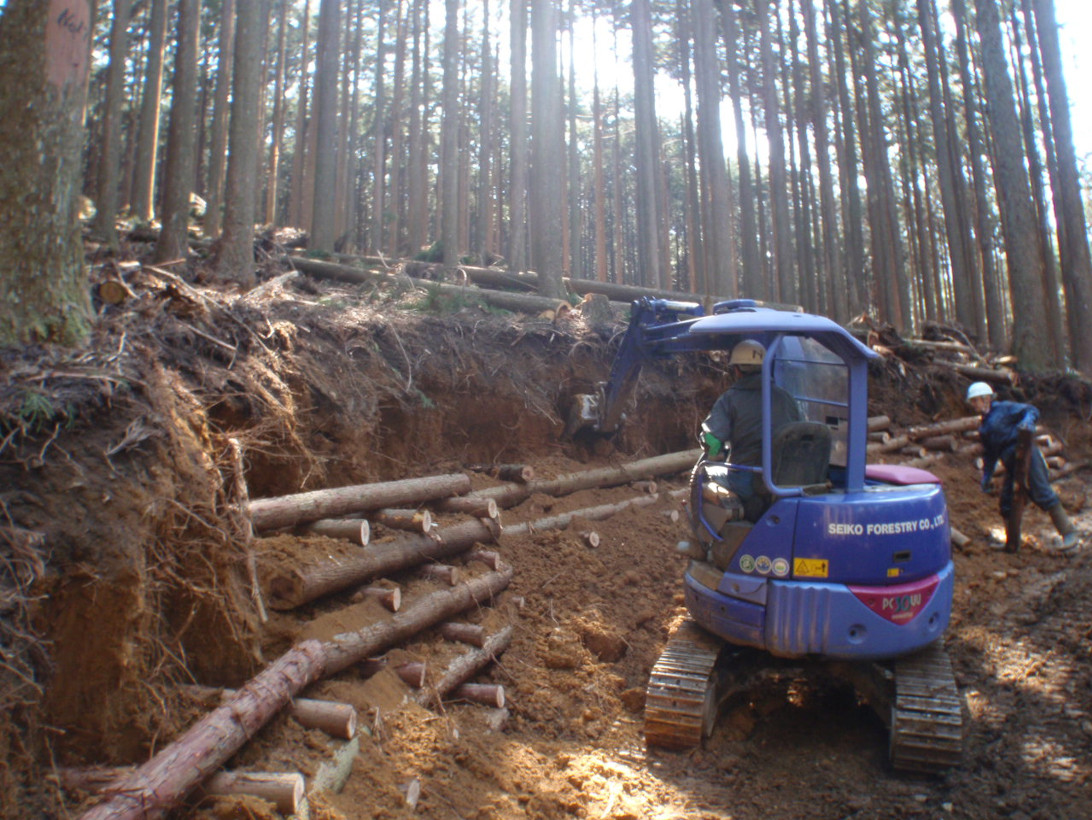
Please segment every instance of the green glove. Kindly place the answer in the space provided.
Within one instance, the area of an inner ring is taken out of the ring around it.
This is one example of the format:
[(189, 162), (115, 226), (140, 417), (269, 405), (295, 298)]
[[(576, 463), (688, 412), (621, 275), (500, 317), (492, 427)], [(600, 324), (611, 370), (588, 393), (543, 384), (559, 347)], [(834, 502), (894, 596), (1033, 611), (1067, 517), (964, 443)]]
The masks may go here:
[(707, 453), (708, 457), (715, 458), (721, 451), (724, 443), (707, 430), (703, 430), (702, 437), (702, 444)]

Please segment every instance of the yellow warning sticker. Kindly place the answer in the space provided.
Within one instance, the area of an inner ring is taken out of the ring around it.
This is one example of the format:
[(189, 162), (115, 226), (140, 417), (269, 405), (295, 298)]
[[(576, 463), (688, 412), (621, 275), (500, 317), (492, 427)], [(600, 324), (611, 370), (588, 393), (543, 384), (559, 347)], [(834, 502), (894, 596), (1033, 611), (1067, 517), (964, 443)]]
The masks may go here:
[(887, 577), (898, 577), (901, 573), (901, 569), (896, 567), (892, 567), (887, 569)]
[(823, 559), (794, 558), (794, 575), (798, 577), (826, 578), (829, 577), (829, 562)]

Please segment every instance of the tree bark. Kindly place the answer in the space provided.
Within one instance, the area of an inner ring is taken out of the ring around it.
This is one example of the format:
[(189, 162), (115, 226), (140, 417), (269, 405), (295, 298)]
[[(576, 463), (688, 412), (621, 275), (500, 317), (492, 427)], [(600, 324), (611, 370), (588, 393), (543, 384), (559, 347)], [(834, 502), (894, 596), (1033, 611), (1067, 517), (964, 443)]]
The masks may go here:
[(325, 645), (312, 639), (295, 646), (216, 709), (212, 711), (154, 757), (106, 790), (107, 799), (83, 814), (81, 820), (143, 820), (157, 816), (176, 805), (185, 795), (219, 768), (303, 687), (323, 676), (326, 659)]
[(132, 214), (141, 222), (149, 222), (153, 218), (156, 160), (158, 151), (164, 55), (167, 23), (167, 0), (152, 0), (150, 20), (148, 26), (147, 58), (139, 119), (139, 133), (132, 194)]
[(321, 0), (317, 44), (315, 104), (316, 114), (316, 144), (314, 177), (312, 181), (314, 198), (310, 223), (311, 241), (310, 247), (316, 250), (330, 252), (334, 250), (335, 226), (336, 153), (339, 61), (338, 56), (340, 28), (340, 3), (336, 0)]
[(378, 509), (401, 504), (414, 504), (428, 500), (467, 493), (471, 486), (469, 477), (462, 473), (456, 473), (312, 491), (293, 495), (249, 501), (248, 510), (256, 530), (270, 530), (294, 525), (302, 522)]
[(321, 519), (306, 525), (305, 530), (310, 533), (327, 537), (345, 539), (366, 547), (370, 541), (370, 523), (367, 519), (353, 518), (346, 518), (342, 519)]
[(251, 287), (255, 282), (254, 239), (254, 221), (257, 208), (258, 146), (261, 129), (259, 114), (262, 86), (262, 47), (268, 25), (268, 0), (249, 0), (241, 4), (238, 11), (234, 55), (230, 132), (230, 154), (224, 200), (223, 231), (214, 262), (216, 279)]
[(423, 705), (436, 709), (445, 697), (479, 671), (491, 663), (510, 646), (513, 634), (513, 628), (508, 626), (489, 637), (479, 649), (472, 650), (453, 660), (438, 681), (418, 694), (417, 701)]
[[(350, 704), (336, 701), (301, 698), (293, 698), (287, 708), (289, 713), (302, 727), (317, 729), (333, 737), (344, 739), (350, 739), (355, 736), (358, 722), (358, 714), (356, 708)], [(183, 690), (199, 698), (208, 699), (215, 696), (221, 702), (226, 702), (236, 694), (236, 689), (191, 685), (183, 685)]]
[[(72, 0), (66, 3), (10, 3), (0, 13), (0, 136), (4, 159), (0, 164), (0, 202), (4, 203), (0, 232), (0, 346), (47, 342), (79, 344), (90, 331), (91, 310), (79, 223), (80, 158), (84, 139), (84, 119), (93, 25), (91, 3), (86, 0)], [(67, 27), (55, 18), (62, 9), (69, 19)]]
[(161, 220), (162, 226), (157, 240), (154, 259), (158, 263), (185, 258), (188, 253), (188, 235), (191, 193), (193, 188), (197, 161), (196, 152), (196, 132), (197, 118), (196, 105), (198, 45), (201, 8), (201, 0), (180, 0), (178, 16), (178, 31), (172, 83), (172, 98), (168, 136)]
[(496, 537), (494, 529), (479, 520), (470, 520), (438, 531), (434, 536), (412, 535), (394, 541), (370, 545), (367, 549), (349, 559), (343, 558), (321, 563), (286, 568), (268, 564), (262, 569), (270, 605), (276, 609), (290, 609), (325, 595), (362, 584), (369, 580), (432, 560), (440, 559), (463, 553), (477, 542), (492, 543)]

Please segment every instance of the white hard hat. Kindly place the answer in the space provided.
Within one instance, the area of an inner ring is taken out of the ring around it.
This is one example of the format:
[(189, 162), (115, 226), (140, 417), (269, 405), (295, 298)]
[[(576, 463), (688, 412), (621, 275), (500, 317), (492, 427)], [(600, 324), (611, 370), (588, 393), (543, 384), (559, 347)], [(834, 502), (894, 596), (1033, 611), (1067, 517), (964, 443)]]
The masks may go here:
[(740, 342), (732, 349), (729, 360), (729, 365), (744, 365), (761, 366), (766, 352), (764, 346), (759, 342), (752, 340), (745, 340)]
[(994, 392), (990, 385), (984, 382), (979, 381), (971, 384), (967, 389), (966, 398), (968, 402), (975, 398), (983, 396), (993, 396)]

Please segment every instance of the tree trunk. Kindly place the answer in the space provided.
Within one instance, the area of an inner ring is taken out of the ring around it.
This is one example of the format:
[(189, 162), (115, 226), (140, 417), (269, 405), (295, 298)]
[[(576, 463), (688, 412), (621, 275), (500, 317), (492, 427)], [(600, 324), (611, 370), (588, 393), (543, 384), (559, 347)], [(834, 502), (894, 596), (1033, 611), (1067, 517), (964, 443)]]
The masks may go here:
[(154, 757), (108, 789), (109, 797), (82, 815), (81, 820), (143, 820), (154, 817), (178, 804), (185, 795), (219, 768), (302, 688), (322, 677), (326, 660), (325, 645), (311, 639), (294, 647), (241, 689), (225, 703), (207, 715)]
[(374, 578), (421, 564), (426, 561), (444, 558), (463, 553), (477, 542), (493, 542), (496, 529), (478, 520), (471, 520), (438, 531), (435, 535), (408, 535), (394, 541), (375, 543), (349, 558), (343, 556), (323, 563), (285, 567), (266, 564), (262, 572), (271, 606), (276, 609), (291, 609), (328, 594), (360, 585)]
[(264, 220), (267, 225), (276, 226), (278, 222), (278, 201), (281, 152), (284, 138), (284, 127), (285, 107), (284, 92), (286, 71), (287, 43), (287, 23), (289, 11), (289, 0), (279, 0), (278, 29), (275, 75), (273, 95), (274, 101), (270, 151), (266, 176)]
[[(0, 11), (0, 140), (5, 158), (0, 164), (0, 202), (5, 204), (0, 229), (0, 346), (47, 342), (78, 345), (89, 333), (91, 311), (80, 230), (78, 196), (93, 21), (91, 5), (87, 0), (72, 0), (64, 3), (17, 3)], [(67, 23), (56, 17), (62, 11)]]
[(440, 183), (440, 236), (443, 252), (443, 265), (448, 268), (453, 268), (458, 264), (460, 257), (458, 221), (460, 212), (458, 143), (461, 112), (459, 105), (459, 87), (461, 58), (459, 19), (461, 4), (456, 0), (446, 0), (446, 9), (443, 45), (443, 71), (442, 104), (443, 120), (441, 125), (440, 146), (441, 155), (438, 172)]
[(223, 221), (223, 198), (227, 161), (229, 120), (234, 129), (237, 118), (232, 113), (238, 103), (233, 87), (233, 72), (237, 66), (236, 49), (237, 38), (236, 33), (236, 0), (223, 0), (220, 17), (216, 80), (213, 102), (212, 121), (209, 139), (209, 157), (208, 178), (205, 190), (206, 210), (204, 221), (204, 234), (210, 238), (216, 239), (221, 233)]
[(469, 492), (471, 485), (469, 477), (461, 473), (397, 480), (388, 482), (347, 486), (266, 499), (250, 500), (248, 510), (256, 530), (271, 530), (294, 525), (301, 522), (339, 516), (403, 504), (410, 504)]
[(479, 671), (495, 661), (497, 656), (504, 652), (510, 645), (513, 634), (513, 628), (509, 626), (488, 637), (480, 648), (470, 651), (454, 659), (437, 682), (417, 695), (418, 703), (434, 708), (438, 707), (443, 699)]
[(114, 0), (110, 44), (110, 62), (107, 70), (106, 93), (104, 101), (101, 140), (99, 154), (95, 227), (96, 231), (110, 249), (116, 250), (118, 245), (116, 222), (118, 213), (120, 162), (122, 139), (121, 127), (123, 99), (125, 94), (125, 72), (128, 53), (128, 30), (131, 14), (131, 0)]
[(338, 0), (321, 0), (317, 44), (315, 105), (316, 115), (315, 171), (313, 181), (313, 207), (310, 223), (311, 249), (329, 252), (334, 250), (335, 232), (336, 148), (338, 112), (339, 40), (341, 21)]
[(139, 136), (135, 162), (131, 212), (141, 222), (150, 222), (154, 214), (154, 194), (159, 134), (164, 54), (167, 22), (167, 0), (151, 0), (151, 10), (148, 32), (147, 59), (139, 120)]
[(259, 118), (259, 101), (263, 85), (261, 52), (268, 25), (268, 0), (248, 0), (241, 4), (238, 12), (234, 58), (230, 131), (230, 159), (227, 177), (223, 234), (213, 263), (217, 279), (251, 287), (255, 282), (254, 241), (254, 217), (257, 208), (258, 144), (262, 130)]
[(532, 4), (532, 93), (531, 97), (532, 147), (532, 178), (530, 204), (530, 223), (531, 262), (539, 273), (541, 294), (551, 298), (562, 298), (563, 176), (558, 172), (563, 166), (563, 127), (561, 83), (557, 59), (558, 15), (557, 0), (535, 0)]
[(304, 213), (305, 185), (304, 174), (306, 162), (307, 137), (314, 125), (308, 120), (309, 76), (307, 69), (310, 59), (310, 0), (305, 0), (304, 8), (300, 21), (300, 27), (302, 31), (302, 42), (300, 47), (298, 84), (299, 90), (296, 115), (288, 218), (289, 224), (299, 227), (305, 227)]
[(981, 43), (989, 119), (996, 146), (992, 156), (1013, 300), (1019, 307), (1014, 316), (1013, 350), (1023, 368), (1031, 371), (1042, 370), (1056, 364), (1049, 355), (1050, 346), (1047, 333), (1047, 320), (1042, 288), (1045, 274), (1041, 257), (1036, 248), (1036, 230), (1024, 152), (1013, 102), (1015, 98), (1003, 44), (997, 7), (993, 0), (976, 0), (976, 24)]
[(526, 69), (527, 45), (527, 0), (511, 0), (510, 7), (511, 24), (510, 45), (510, 169), (509, 196), (509, 249), (508, 254), (510, 266), (518, 271), (526, 270), (528, 266), (527, 249), (527, 200), (529, 153), (527, 129), (527, 92)]
[(161, 219), (162, 226), (157, 240), (154, 259), (159, 263), (185, 258), (188, 254), (188, 236), (190, 205), (190, 196), (194, 185), (196, 162), (196, 93), (198, 48), (201, 0), (179, 0), (179, 28), (172, 85), (172, 96)]
[(1092, 266), (1078, 170), (1075, 157), (1068, 95), (1062, 69), (1053, 0), (1033, 0), (1039, 36), (1039, 44), (1048, 91), (1053, 132), (1053, 143), (1059, 167), (1057, 177), (1060, 182), (1062, 211), (1056, 218), (1064, 227), (1064, 243), (1061, 249), (1061, 265), (1065, 290), (1069, 334), (1074, 366), (1087, 377), (1092, 377)]
[(633, 41), (634, 105), (634, 123), (636, 147), (635, 163), (638, 247), (638, 284), (650, 287), (665, 287), (664, 272), (659, 270), (661, 221), (657, 188), (659, 161), (659, 135), (655, 109), (654, 80), (655, 70), (652, 41), (650, 0), (634, 0), (630, 4), (630, 15)]

